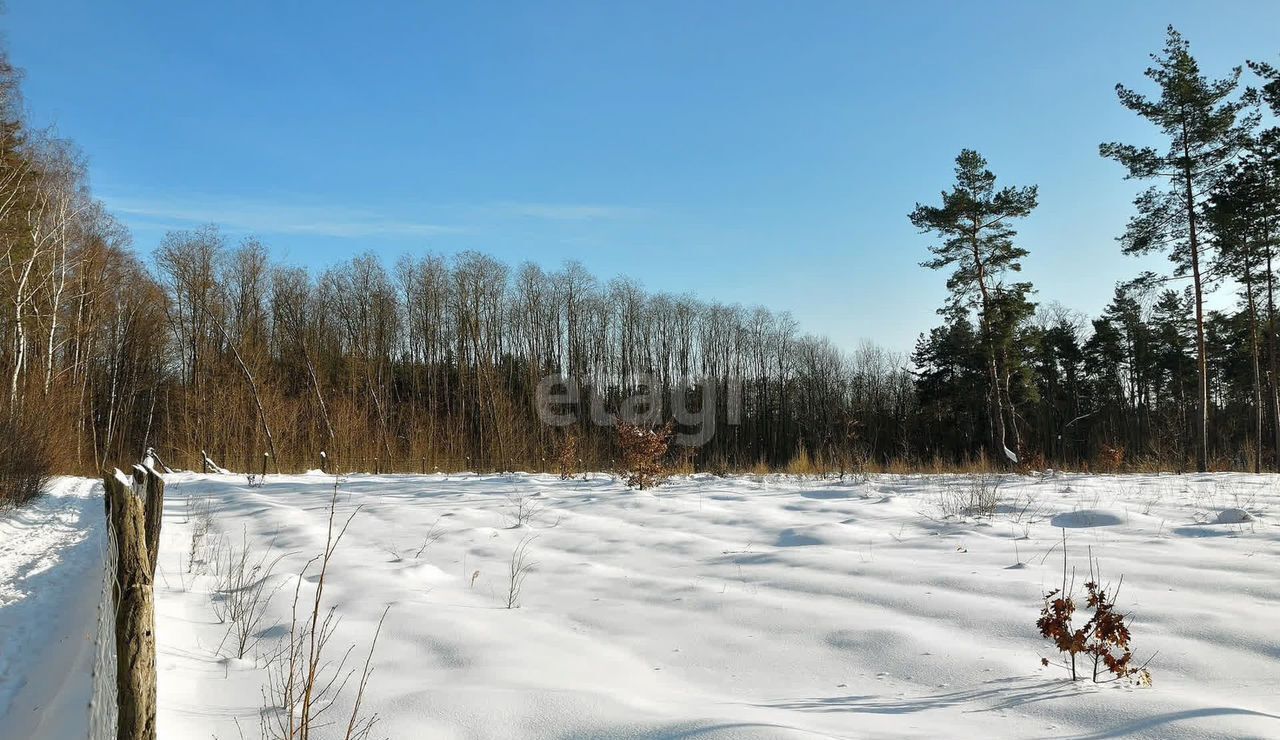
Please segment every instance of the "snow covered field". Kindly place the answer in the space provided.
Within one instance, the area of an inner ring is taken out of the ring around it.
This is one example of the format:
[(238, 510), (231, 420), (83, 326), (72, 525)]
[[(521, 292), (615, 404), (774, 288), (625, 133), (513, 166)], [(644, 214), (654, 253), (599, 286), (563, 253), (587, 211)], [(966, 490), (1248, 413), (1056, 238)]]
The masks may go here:
[[(329, 573), (328, 592), (343, 619), (335, 645), (366, 644), (385, 605), (392, 604), (378, 647), (367, 706), (381, 715), (380, 733), (391, 738), (534, 737), (700, 738), (901, 737), (1280, 737), (1280, 528), (1276, 478), (1238, 475), (1006, 478), (998, 490), (1001, 510), (990, 520), (941, 519), (952, 498), (968, 494), (970, 478), (878, 477), (863, 483), (750, 477), (681, 479), (653, 492), (630, 492), (605, 475), (565, 483), (551, 476), (349, 477), (340, 482), (339, 513), (360, 507)], [(256, 734), (264, 671), (252, 661), (224, 661), (215, 653), (227, 629), (213, 618), (210, 577), (186, 576), (192, 524), (186, 506), (206, 501), (224, 541), (248, 541), (283, 556), (271, 579), (280, 587), (264, 625), (287, 621), (295, 574), (324, 544), (326, 506), (334, 479), (320, 476), (272, 477), (263, 488), (249, 488), (242, 477), (178, 475), (170, 480), (159, 604), (161, 736), (167, 738), (238, 737), (234, 721)], [(1040, 667), (1039, 656), (1054, 656), (1034, 627), (1043, 591), (1060, 583), (1062, 528), (1067, 528), (1071, 566), (1086, 573), (1088, 547), (1111, 579), (1125, 576), (1120, 605), (1135, 612), (1134, 645), (1140, 657), (1155, 653), (1152, 688), (1068, 683), (1061, 669)], [(506, 609), (511, 552), (529, 536), (529, 557), (535, 562), (515, 609)], [(521, 505), (535, 509), (529, 522), (515, 522)], [(1237, 507), (1253, 513), (1254, 522), (1227, 513)], [(262, 653), (280, 628), (267, 628)]]
[[(343, 478), (338, 503), (340, 518), (360, 507), (332, 563), (325, 595), (341, 616), (334, 656), (354, 642), (357, 665), (385, 605), (392, 605), (376, 649), (366, 707), (382, 716), (377, 735), (391, 738), (1186, 737), (1280, 737), (1280, 479), (1245, 475), (1001, 478), (998, 512), (988, 518), (942, 516), (974, 490), (974, 478), (880, 476), (861, 483), (777, 478), (683, 478), (653, 492), (631, 492), (605, 474), (565, 483), (552, 476), (518, 475)], [(161, 738), (257, 737), (265, 671), (256, 657), (272, 649), (288, 622), (296, 572), (323, 547), (332, 477), (272, 475), (264, 487), (249, 487), (242, 476), (170, 475), (157, 591)], [(1125, 576), (1119, 607), (1134, 612), (1134, 646), (1141, 660), (1151, 655), (1154, 686), (1070, 684), (1061, 669), (1040, 667), (1040, 656), (1056, 657), (1034, 628), (1043, 592), (1061, 580), (1063, 527), (1081, 587), (1090, 547), (1109, 581)], [(259, 631), (264, 638), (245, 660), (232, 660), (210, 598), (218, 583), (206, 561), (218, 542), (239, 546), (244, 540), (277, 563), (268, 581), (275, 594)], [(37, 612), (1, 608), (0, 710), (31, 661), (15, 656), (14, 617)], [(523, 540), (534, 563), (515, 609), (506, 608), (510, 556)], [(192, 536), (207, 505), (214, 528), (191, 562)], [(0, 563), (15, 562), (11, 524), (0, 530)], [(59, 544), (63, 549), (95, 546), (91, 534)], [(18, 589), (44, 565), (17, 572)], [(12, 593), (15, 575), (6, 567), (2, 594)]]

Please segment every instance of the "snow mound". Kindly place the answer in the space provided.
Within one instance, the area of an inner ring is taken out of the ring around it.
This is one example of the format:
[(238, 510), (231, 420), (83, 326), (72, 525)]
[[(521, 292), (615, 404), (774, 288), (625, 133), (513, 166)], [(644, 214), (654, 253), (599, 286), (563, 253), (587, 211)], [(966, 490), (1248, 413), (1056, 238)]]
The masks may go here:
[(420, 563), (406, 567), (400, 571), (400, 575), (406, 579), (418, 582), (433, 583), (437, 583), (451, 580), (453, 577), (436, 566), (429, 563)]
[(1115, 512), (1098, 509), (1087, 509), (1077, 511), (1060, 513), (1051, 518), (1050, 523), (1054, 528), (1087, 528), (1118, 525), (1123, 523), (1123, 518)]
[(1228, 508), (1219, 512), (1217, 516), (1216, 522), (1220, 524), (1238, 524), (1251, 522), (1255, 521), (1255, 517), (1246, 510), (1238, 508)]
[(775, 545), (779, 547), (797, 547), (812, 546), (828, 544), (826, 540), (817, 536), (811, 531), (792, 528), (787, 528), (780, 532), (776, 541)]
[(804, 498), (819, 500), (832, 500), (853, 498), (853, 493), (845, 491), (825, 489), (823, 490), (803, 491), (800, 495)]
[(834, 546), (854, 547), (857, 543), (853, 535), (853, 528), (848, 525), (859, 523), (856, 518), (847, 518), (837, 522), (831, 522), (802, 527), (789, 527), (780, 531), (775, 542), (776, 547)]

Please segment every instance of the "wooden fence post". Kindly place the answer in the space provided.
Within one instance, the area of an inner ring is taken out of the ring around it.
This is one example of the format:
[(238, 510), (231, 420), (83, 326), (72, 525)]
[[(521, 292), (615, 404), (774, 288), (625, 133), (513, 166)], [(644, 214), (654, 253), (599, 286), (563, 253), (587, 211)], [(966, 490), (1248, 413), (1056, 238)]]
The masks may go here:
[(144, 500), (145, 537), (151, 575), (153, 579), (157, 568), (159, 543), (163, 517), (164, 495), (165, 484), (163, 479), (153, 468), (145, 465), (134, 465), (133, 472), (134, 491)]
[(117, 676), (117, 740), (156, 740), (156, 684), (153, 571), (149, 557), (143, 500), (133, 492), (129, 479), (117, 469), (103, 475), (108, 519), (116, 537), (118, 559), (115, 589)]
[(328, 473), (328, 461), (326, 452), (322, 450), (320, 453), (320, 468), (323, 473)]

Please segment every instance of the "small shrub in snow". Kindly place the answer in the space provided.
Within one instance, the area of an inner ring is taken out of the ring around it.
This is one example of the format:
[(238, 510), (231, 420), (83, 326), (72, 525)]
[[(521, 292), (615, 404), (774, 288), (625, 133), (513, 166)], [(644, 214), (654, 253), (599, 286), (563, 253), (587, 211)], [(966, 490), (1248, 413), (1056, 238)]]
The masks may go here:
[(665, 462), (674, 428), (671, 421), (656, 430), (618, 421), (617, 426), (618, 441), (622, 454), (622, 472), (628, 486), (634, 488), (645, 489), (659, 485), (667, 479), (670, 474)]
[(51, 475), (52, 466), (44, 421), (20, 414), (10, 415), (0, 415), (0, 509), (10, 506), (23, 505), (41, 494)]
[(444, 532), (439, 526), (440, 518), (438, 517), (425, 536), (422, 544), (413, 557), (417, 560), (426, 550), (443, 536)]
[(557, 455), (557, 464), (560, 480), (568, 480), (573, 478), (582, 467), (579, 452), (579, 438), (574, 432), (566, 432)]
[(839, 478), (842, 482), (847, 478), (856, 485), (864, 485), (870, 481), (870, 476), (873, 464), (873, 455), (863, 446), (859, 445), (852, 453), (840, 454), (837, 458), (839, 469)]
[(509, 496), (505, 515), (509, 522), (511, 528), (519, 528), (531, 524), (541, 511), (542, 505), (538, 500), (531, 496)]
[(969, 517), (993, 517), (998, 509), (1000, 480), (999, 476), (981, 473), (963, 477), (945, 484), (936, 498), (935, 503), (941, 518), (948, 519), (952, 518), (961, 519)]
[(1125, 449), (1123, 445), (1116, 445), (1114, 446), (1103, 444), (1098, 454), (1098, 460), (1099, 468), (1104, 472), (1114, 473), (1120, 471), (1124, 464), (1125, 453)]
[[(529, 548), (535, 536), (531, 535), (521, 540), (513, 552), (509, 564), (508, 592), (506, 603), (506, 609), (512, 609), (518, 606), (521, 593), (525, 579), (537, 564), (529, 559)], [(472, 580), (472, 585), (480, 572), (477, 571)]]
[(994, 516), (999, 502), (999, 488), (1001, 481), (997, 476), (984, 474), (973, 475), (969, 480), (968, 491), (967, 514), (971, 516)]
[[(336, 606), (324, 607), (323, 602), (329, 565), (358, 508), (337, 528), (336, 523), (338, 484), (336, 478), (328, 508), (328, 524), (326, 540), (322, 553), (308, 561), (296, 578), (289, 631), (278, 651), (269, 657), (267, 666), (268, 680), (263, 692), (264, 707), (260, 714), (261, 736), (267, 740), (308, 740), (316, 730), (324, 730), (325, 736), (353, 740), (368, 740), (380, 717), (362, 711), (363, 700), (373, 668), (372, 658), (389, 606), (383, 612), (373, 633), (363, 666), (359, 669), (347, 667), (355, 644), (333, 659), (329, 644), (336, 633), (339, 621)], [(330, 717), (330, 713), (341, 700), (350, 680), (357, 677), (354, 699), (344, 727), (342, 718)], [(302, 600), (302, 588), (313, 565), (318, 565), (314, 578), (314, 594), (308, 607)]]
[[(1052, 641), (1059, 651), (1065, 655), (1063, 666), (1069, 670), (1073, 681), (1078, 680), (1077, 657), (1083, 655), (1086, 660), (1092, 660), (1092, 681), (1128, 679), (1139, 685), (1151, 685), (1151, 675), (1144, 665), (1134, 666), (1128, 615), (1116, 611), (1115, 599), (1120, 589), (1109, 595), (1106, 587), (1100, 584), (1092, 559), (1090, 563), (1090, 579), (1086, 584), (1086, 607), (1093, 610), (1093, 614), (1083, 625), (1076, 627), (1074, 621), (1077, 606), (1073, 592), (1074, 588), (1067, 578), (1066, 538), (1063, 534), (1063, 586), (1046, 593), (1037, 624), (1040, 634)], [(1049, 658), (1041, 658), (1042, 666), (1050, 665)], [(1109, 673), (1110, 679), (1102, 678)]]
[(1008, 512), (1010, 520), (1021, 525), (1032, 525), (1044, 520), (1047, 516), (1045, 507), (1033, 494), (1027, 494), (1025, 501), (1019, 497), (1013, 500)]
[(259, 626), (276, 591), (267, 585), (281, 556), (268, 560), (270, 548), (255, 558), (245, 532), (240, 547), (230, 544), (223, 548), (218, 557), (220, 564), (218, 585), (213, 604), (219, 622), (227, 625), (227, 632), (219, 649), (229, 644), (234, 657), (241, 658), (261, 640)]
[(186, 518), (191, 525), (191, 537), (186, 569), (186, 574), (200, 574), (205, 572), (208, 566), (206, 549), (211, 545), (210, 538), (214, 523), (209, 498), (195, 499), (188, 497)]

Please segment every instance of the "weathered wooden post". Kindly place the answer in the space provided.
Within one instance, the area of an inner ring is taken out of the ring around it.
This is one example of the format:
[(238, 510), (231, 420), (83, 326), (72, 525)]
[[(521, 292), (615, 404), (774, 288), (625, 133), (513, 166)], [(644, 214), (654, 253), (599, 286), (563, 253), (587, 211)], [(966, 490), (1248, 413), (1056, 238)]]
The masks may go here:
[(153, 569), (148, 550), (146, 517), (142, 498), (134, 493), (130, 479), (116, 469), (103, 475), (108, 518), (116, 539), (118, 557), (115, 590), (117, 677), (117, 740), (156, 740), (156, 684)]
[(152, 579), (157, 569), (159, 542), (163, 518), (164, 492), (165, 485), (162, 477), (150, 466), (145, 464), (133, 466), (133, 492), (144, 501), (144, 521), (146, 546)]
[(319, 454), (320, 464), (320, 468), (323, 473), (328, 473), (328, 463), (327, 456), (326, 452), (322, 450)]
[(267, 472), (267, 467), (270, 457), (269, 453), (264, 452), (263, 455), (262, 462), (261, 475), (260, 480), (261, 484), (265, 484), (265, 480)]
[(209, 471), (208, 467), (209, 459), (206, 451), (202, 449), (200, 453), (201, 457), (202, 473), (206, 475)]
[(421, 474), (425, 476), (426, 470), (426, 458), (424, 455), (421, 459)]

